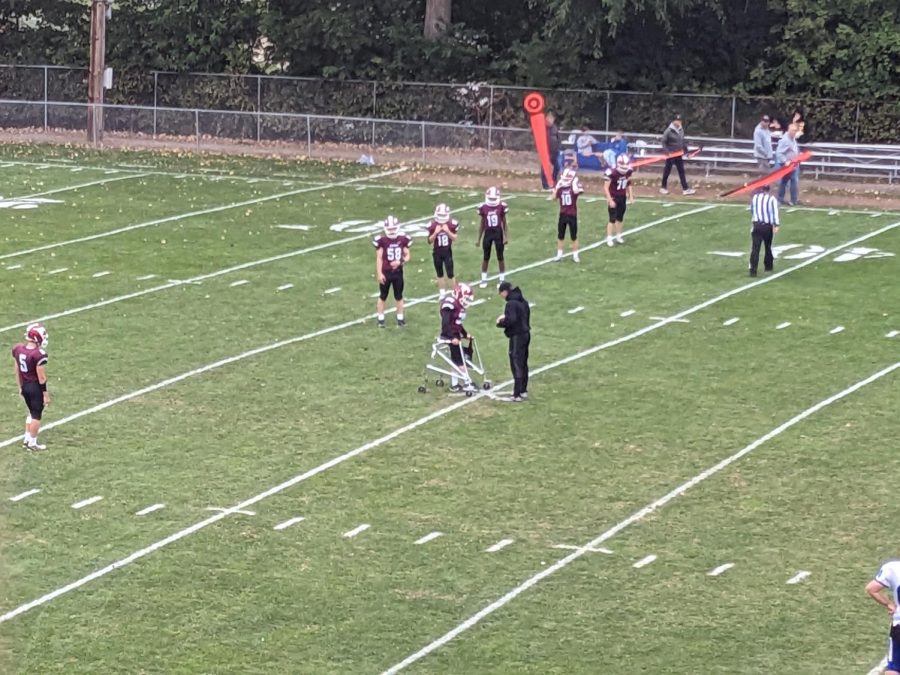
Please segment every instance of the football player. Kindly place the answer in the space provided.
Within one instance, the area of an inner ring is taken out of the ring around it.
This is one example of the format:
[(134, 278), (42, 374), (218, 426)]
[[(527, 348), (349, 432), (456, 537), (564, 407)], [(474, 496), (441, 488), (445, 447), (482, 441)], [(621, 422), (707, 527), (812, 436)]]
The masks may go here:
[(568, 227), (574, 262), (579, 262), (577, 231), (578, 231), (577, 216), (577, 198), (583, 191), (574, 168), (565, 168), (550, 198), (559, 200), (560, 207), (557, 234), (557, 250), (556, 261), (560, 261), (563, 255), (565, 234)]
[(620, 244), (624, 243), (622, 235), (624, 215), (626, 210), (626, 202), (633, 205), (634, 201), (631, 179), (633, 171), (630, 166), (628, 156), (621, 153), (616, 160), (616, 166), (606, 170), (605, 175), (604, 190), (608, 204), (609, 221), (607, 227), (607, 245), (612, 247), (614, 240)]
[(451, 291), (455, 286), (454, 272), (454, 265), (452, 253), (452, 244), (457, 238), (459, 223), (450, 217), (450, 208), (445, 204), (438, 204), (435, 210), (433, 219), (428, 228), (428, 240), (433, 246), (432, 256), (441, 300), (447, 292), (445, 285), (445, 272)]
[(492, 246), (496, 251), (499, 268), (499, 282), (505, 281), (505, 269), (504, 250), (509, 241), (508, 236), (507, 218), (508, 208), (507, 204), (501, 200), (500, 191), (495, 187), (490, 187), (485, 193), (485, 201), (478, 209), (481, 222), (476, 246), (483, 246), (483, 260), (481, 270), (480, 288), (487, 288), (488, 264), (490, 260)]
[(404, 287), (403, 266), (410, 261), (410, 247), (412, 243), (411, 239), (401, 233), (399, 220), (390, 214), (383, 222), (384, 234), (374, 239), (373, 244), (376, 250), (376, 277), (379, 282), (380, 293), (376, 304), (378, 328), (385, 328), (384, 304), (392, 287), (395, 300), (397, 323), (399, 327), (405, 326), (403, 294)]
[(25, 332), (25, 342), (16, 344), (11, 351), (15, 364), (14, 368), (19, 389), (29, 411), (26, 421), (23, 445), (30, 450), (44, 450), (47, 446), (39, 444), (38, 439), (43, 410), (50, 402), (47, 386), (46, 366), (48, 359), (46, 349), (49, 337), (46, 329), (40, 322), (28, 325)]
[(463, 324), (466, 317), (466, 310), (474, 298), (474, 294), (469, 284), (461, 283), (440, 302), (441, 325), (441, 338), (450, 341), (450, 353), (452, 362), (458, 367), (460, 375), (451, 375), (450, 392), (461, 392), (463, 388), (459, 381), (461, 376), (465, 378), (463, 385), (471, 387), (471, 381), (467, 378), (464, 366), (464, 358), (462, 340), (470, 337)]

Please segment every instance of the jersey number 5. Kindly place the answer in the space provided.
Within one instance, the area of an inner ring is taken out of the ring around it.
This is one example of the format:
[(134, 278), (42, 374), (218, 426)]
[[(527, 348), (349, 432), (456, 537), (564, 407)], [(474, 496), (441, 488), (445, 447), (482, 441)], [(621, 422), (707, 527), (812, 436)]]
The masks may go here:
[(22, 373), (28, 373), (28, 369), (27, 356), (24, 354), (18, 354), (18, 362), (19, 368)]

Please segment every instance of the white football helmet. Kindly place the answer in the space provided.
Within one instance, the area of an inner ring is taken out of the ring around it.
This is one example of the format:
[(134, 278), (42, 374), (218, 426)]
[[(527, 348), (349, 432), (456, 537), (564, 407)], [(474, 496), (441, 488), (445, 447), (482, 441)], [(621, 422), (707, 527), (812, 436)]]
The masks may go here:
[(436, 223), (443, 224), (449, 222), (450, 218), (450, 210), (448, 204), (441, 203), (436, 206), (434, 213), (434, 219)]
[(470, 305), (474, 298), (474, 292), (471, 286), (465, 283), (459, 283), (454, 291), (456, 297), (464, 308)]
[(630, 167), (630, 162), (629, 157), (625, 154), (620, 154), (617, 158), (616, 163), (617, 169), (622, 172), (627, 171)]
[(398, 219), (392, 215), (390, 215), (384, 220), (383, 224), (384, 232), (386, 236), (392, 239), (400, 235), (400, 223)]
[(47, 330), (41, 323), (34, 323), (27, 326), (25, 333), (25, 339), (34, 342), (42, 347), (46, 347), (49, 340), (49, 335)]
[(485, 194), (485, 201), (487, 205), (491, 206), (495, 206), (499, 204), (501, 199), (501, 195), (499, 189), (493, 186), (489, 187)]
[(570, 167), (566, 167), (563, 171), (559, 179), (559, 184), (563, 186), (567, 186), (572, 184), (576, 177), (576, 170)]

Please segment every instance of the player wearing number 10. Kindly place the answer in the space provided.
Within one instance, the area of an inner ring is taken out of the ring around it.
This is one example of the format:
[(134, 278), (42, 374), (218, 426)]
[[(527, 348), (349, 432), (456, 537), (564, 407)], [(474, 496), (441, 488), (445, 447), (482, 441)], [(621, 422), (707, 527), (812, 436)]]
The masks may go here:
[(574, 262), (579, 262), (578, 244), (577, 199), (583, 191), (574, 169), (566, 167), (557, 183), (550, 198), (559, 200), (560, 208), (558, 224), (558, 243), (556, 261), (560, 261), (563, 255), (564, 241), (567, 227), (570, 236)]
[(47, 377), (45, 369), (48, 358), (46, 348), (49, 338), (47, 330), (42, 324), (34, 323), (27, 327), (25, 333), (26, 342), (15, 345), (11, 351), (15, 364), (14, 368), (19, 389), (29, 411), (26, 423), (23, 445), (30, 450), (43, 450), (46, 446), (39, 444), (37, 439), (40, 428), (43, 409), (51, 402), (47, 388)]
[(622, 236), (624, 215), (626, 210), (626, 198), (628, 203), (633, 204), (634, 200), (631, 182), (631, 178), (633, 171), (630, 166), (628, 156), (623, 154), (618, 156), (615, 167), (606, 170), (604, 189), (608, 204), (609, 221), (607, 227), (607, 245), (613, 247), (614, 237), (616, 242), (621, 244), (625, 243)]

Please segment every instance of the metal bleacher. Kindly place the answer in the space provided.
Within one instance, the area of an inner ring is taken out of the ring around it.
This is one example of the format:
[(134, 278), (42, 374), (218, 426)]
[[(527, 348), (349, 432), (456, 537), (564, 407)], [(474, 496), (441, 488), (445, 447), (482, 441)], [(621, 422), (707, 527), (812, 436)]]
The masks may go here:
[[(800, 142), (800, 147), (811, 151), (814, 156), (804, 164), (804, 173), (816, 179), (841, 178), (856, 178), (868, 181), (884, 181), (889, 184), (900, 183), (900, 146), (823, 143), (804, 143)], [(702, 147), (703, 151), (689, 161), (692, 165), (703, 164), (707, 177), (716, 173), (753, 173), (756, 167), (752, 140), (687, 136), (689, 147)], [(655, 134), (626, 134), (630, 147), (636, 156), (652, 155), (661, 153), (660, 136)], [(563, 134), (565, 148), (572, 148), (571, 137), (583, 132), (575, 131)], [(588, 132), (598, 139), (605, 139), (607, 134), (600, 132)]]

